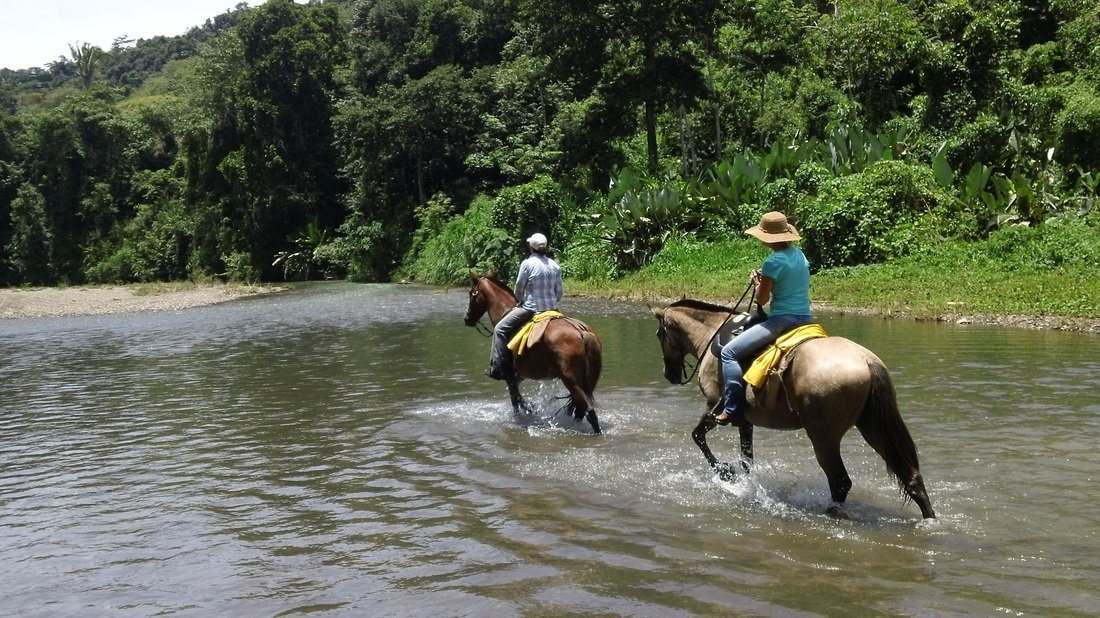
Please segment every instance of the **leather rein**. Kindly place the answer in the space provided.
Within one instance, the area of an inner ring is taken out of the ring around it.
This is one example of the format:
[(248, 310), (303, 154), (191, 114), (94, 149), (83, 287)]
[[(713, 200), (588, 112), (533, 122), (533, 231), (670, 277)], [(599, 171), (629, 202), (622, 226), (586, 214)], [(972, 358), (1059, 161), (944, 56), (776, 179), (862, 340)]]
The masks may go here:
[[(749, 301), (748, 307), (751, 308), (755, 299), (755, 287), (750, 281), (750, 283), (737, 302), (729, 311), (729, 313), (724, 321), (714, 332), (707, 347), (709, 349), (714, 340), (721, 332), (723, 328), (739, 311), (739, 307), (749, 293), (752, 292)], [(687, 376), (677, 384), (684, 385), (689, 383), (695, 378), (702, 361), (702, 356), (698, 357), (693, 367), (691, 367), (688, 361), (688, 355), (685, 354), (682, 359), (681, 375)], [(690, 375), (688, 371), (689, 367), (691, 368)], [(705, 356), (705, 350), (702, 355)]]

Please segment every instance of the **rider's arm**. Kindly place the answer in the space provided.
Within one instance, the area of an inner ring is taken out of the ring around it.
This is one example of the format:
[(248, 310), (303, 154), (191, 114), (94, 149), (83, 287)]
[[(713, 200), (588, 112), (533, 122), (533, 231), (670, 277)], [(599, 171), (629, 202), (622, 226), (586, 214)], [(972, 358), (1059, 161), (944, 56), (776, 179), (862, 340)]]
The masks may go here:
[(766, 305), (770, 300), (774, 280), (770, 277), (761, 274), (759, 270), (752, 271), (752, 282), (756, 289), (756, 301), (761, 306)]
[(526, 261), (521, 263), (514, 288), (515, 295), (518, 303), (522, 305), (526, 294), (526, 289), (530, 276), (529, 267)]

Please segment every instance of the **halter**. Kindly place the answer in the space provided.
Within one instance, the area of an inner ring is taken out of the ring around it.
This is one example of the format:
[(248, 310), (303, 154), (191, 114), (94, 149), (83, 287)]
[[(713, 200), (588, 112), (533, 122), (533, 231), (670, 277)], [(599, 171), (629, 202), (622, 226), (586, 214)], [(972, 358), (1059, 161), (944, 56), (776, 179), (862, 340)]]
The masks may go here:
[[(751, 308), (755, 299), (755, 287), (751, 282), (737, 302), (731, 309), (728, 309), (729, 313), (724, 321), (715, 331), (711, 338), (711, 342), (717, 337), (724, 327), (733, 317), (739, 313), (739, 307), (751, 290), (752, 293), (747, 307)], [(677, 384), (681, 385), (688, 384), (695, 378), (702, 360), (701, 357), (696, 359), (694, 367), (689, 366), (688, 357), (686, 353), (681, 360), (681, 374), (687, 376)], [(689, 367), (691, 367), (690, 375), (688, 371)]]
[[(487, 305), (485, 312), (473, 326), (477, 332), (485, 337), (492, 337), (494, 333), (494, 329), (490, 326), (483, 324), (482, 319), (489, 315), (489, 309)], [(481, 282), (486, 280), (486, 277), (482, 277), (478, 279), (470, 293), (471, 296), (476, 296), (481, 293)]]

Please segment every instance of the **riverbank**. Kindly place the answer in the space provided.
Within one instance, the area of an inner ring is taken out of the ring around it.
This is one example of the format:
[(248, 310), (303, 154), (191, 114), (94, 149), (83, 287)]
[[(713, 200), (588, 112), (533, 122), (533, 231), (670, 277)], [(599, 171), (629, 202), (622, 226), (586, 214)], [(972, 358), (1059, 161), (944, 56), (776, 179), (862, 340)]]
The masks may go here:
[(225, 302), (251, 296), (270, 293), (285, 289), (278, 286), (189, 282), (185, 283), (61, 287), (51, 288), (0, 288), (0, 319), (9, 319), (126, 313), (153, 311), (173, 311)]
[[(1020, 259), (1002, 260), (989, 257), (981, 245), (943, 244), (934, 252), (886, 263), (823, 270), (812, 275), (811, 292), (816, 312), (831, 312), (966, 325), (993, 325), (1014, 328), (1100, 333), (1100, 272), (1095, 268), (1064, 265), (1053, 267)], [(706, 243), (673, 241), (645, 268), (613, 279), (599, 276), (566, 281), (569, 294), (663, 304), (686, 297), (732, 306), (747, 286), (747, 273), (761, 263), (767, 252), (756, 244), (741, 242)], [(1036, 249), (1032, 253), (1044, 255)]]
[[(286, 289), (278, 286), (209, 283), (169, 283), (116, 286), (89, 286), (46, 288), (0, 288), (0, 319), (8, 319), (94, 315), (151, 311), (176, 311), (188, 308), (215, 304)], [(1051, 315), (999, 314), (967, 311), (964, 303), (946, 304), (935, 311), (924, 308), (916, 310), (883, 297), (880, 302), (861, 307), (848, 306), (831, 302), (814, 302), (814, 312), (864, 315), (884, 318), (942, 322), (961, 325), (993, 325), (1011, 328), (1100, 333), (1100, 318)], [(571, 281), (566, 283), (570, 296), (593, 297), (666, 305), (682, 297), (670, 295), (666, 287), (650, 282), (635, 281), (627, 286), (607, 282)], [(719, 297), (702, 286), (695, 288), (689, 285), (682, 289), (696, 289), (688, 296), (717, 304), (732, 305), (737, 299)]]

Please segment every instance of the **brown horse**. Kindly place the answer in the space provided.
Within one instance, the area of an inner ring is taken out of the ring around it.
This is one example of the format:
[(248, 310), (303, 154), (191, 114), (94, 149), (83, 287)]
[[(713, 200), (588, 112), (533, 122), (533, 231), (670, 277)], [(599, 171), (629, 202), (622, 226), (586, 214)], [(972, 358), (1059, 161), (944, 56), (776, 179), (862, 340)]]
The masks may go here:
[[(593, 393), (602, 370), (602, 348), (597, 334), (577, 319), (550, 319), (542, 338), (515, 358), (515, 369), (520, 379), (542, 380), (560, 378), (568, 392), (567, 408), (578, 421), (586, 417), (595, 434), (601, 433), (595, 406)], [(494, 326), (517, 302), (514, 292), (490, 273), (483, 276), (472, 272), (468, 306), (465, 316), (465, 325), (474, 327), (486, 312)], [(518, 380), (506, 381), (515, 413), (530, 409), (519, 392)]]
[[(919, 506), (924, 518), (935, 518), (919, 467), (917, 450), (898, 409), (894, 387), (886, 366), (874, 353), (843, 337), (827, 337), (808, 340), (792, 350), (782, 373), (771, 376), (761, 389), (747, 388), (746, 422), (740, 428), (742, 467), (747, 471), (752, 458), (752, 425), (781, 430), (803, 429), (811, 440), (817, 461), (827, 477), (833, 502), (828, 512), (839, 515), (852, 484), (841, 457), (841, 439), (854, 425), (885, 462), (905, 495)], [(684, 379), (685, 357), (692, 356), (697, 360), (698, 383), (708, 407), (691, 435), (714, 470), (727, 479), (734, 473), (734, 467), (719, 462), (706, 443), (706, 433), (717, 426), (711, 411), (721, 397), (720, 361), (711, 349), (712, 338), (728, 320), (748, 320), (748, 314), (736, 314), (735, 310), (694, 300), (681, 300), (663, 308), (650, 306), (660, 325), (657, 334), (662, 349), (665, 377), (673, 383), (684, 384), (691, 378)]]

